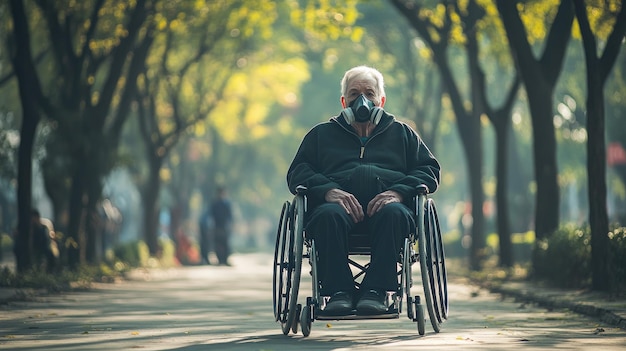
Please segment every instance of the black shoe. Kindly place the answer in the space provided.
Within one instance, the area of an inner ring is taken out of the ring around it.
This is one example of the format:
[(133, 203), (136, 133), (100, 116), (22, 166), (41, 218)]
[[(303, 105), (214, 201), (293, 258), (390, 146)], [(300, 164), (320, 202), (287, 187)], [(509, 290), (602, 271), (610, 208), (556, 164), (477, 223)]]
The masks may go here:
[(320, 311), (321, 314), (327, 316), (340, 316), (351, 315), (353, 308), (353, 302), (352, 295), (347, 292), (340, 291), (333, 294), (327, 304), (324, 310)]
[(386, 299), (386, 292), (382, 291), (372, 290), (364, 292), (356, 306), (356, 310), (358, 315), (374, 315), (383, 314), (387, 312)]

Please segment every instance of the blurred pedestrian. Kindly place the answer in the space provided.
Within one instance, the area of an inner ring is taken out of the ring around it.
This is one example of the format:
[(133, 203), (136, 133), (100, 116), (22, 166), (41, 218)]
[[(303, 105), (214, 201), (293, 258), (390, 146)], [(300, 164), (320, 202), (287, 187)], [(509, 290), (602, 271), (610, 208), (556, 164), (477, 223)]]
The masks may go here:
[(215, 253), (217, 257), (219, 265), (225, 265), (230, 266), (228, 259), (230, 255), (230, 240), (232, 220), (232, 210), (230, 200), (228, 199), (226, 189), (220, 186), (217, 190), (217, 195), (211, 205), (211, 214), (213, 219), (214, 229), (214, 235)]

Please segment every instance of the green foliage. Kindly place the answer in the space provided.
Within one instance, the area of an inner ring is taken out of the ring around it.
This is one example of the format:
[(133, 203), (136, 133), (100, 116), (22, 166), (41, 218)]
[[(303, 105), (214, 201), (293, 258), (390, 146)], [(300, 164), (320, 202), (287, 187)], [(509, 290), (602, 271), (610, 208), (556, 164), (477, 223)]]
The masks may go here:
[(590, 260), (591, 262), (590, 231), (589, 227), (579, 228), (572, 226), (566, 226), (561, 228), (547, 238), (540, 240), (535, 247), (535, 267), (541, 267), (534, 272), (534, 277), (541, 280), (545, 280), (557, 286), (566, 287), (578, 287), (587, 285), (590, 281), (591, 273)]
[(113, 265), (117, 271), (125, 271), (131, 268), (144, 267), (172, 267), (176, 265), (175, 254), (176, 249), (174, 243), (168, 239), (161, 239), (159, 243), (160, 251), (158, 257), (151, 257), (149, 251), (147, 244), (142, 240), (130, 242), (118, 245), (113, 250), (113, 257), (108, 260), (114, 263)]
[[(67, 291), (73, 289), (88, 289), (93, 282), (110, 282), (123, 277), (124, 273), (133, 268), (144, 267), (171, 267), (176, 265), (174, 243), (170, 240), (162, 240), (160, 244), (162, 249), (160, 258), (150, 257), (148, 248), (145, 242), (141, 241), (131, 242), (119, 245), (107, 254), (107, 263), (96, 265), (80, 265), (77, 270), (61, 270), (53, 274), (40, 270), (32, 270), (19, 274), (5, 266), (0, 272), (0, 287), (7, 287), (23, 289), (42, 289), (52, 292)], [(2, 234), (1, 248), (12, 247), (9, 235)]]
[(13, 240), (9, 234), (4, 233), (0, 233), (0, 251), (5, 252), (7, 252), (11, 250), (13, 246)]
[(35, 289), (44, 289), (51, 292), (67, 291), (71, 289), (82, 289), (89, 288), (90, 284), (94, 282), (110, 282), (121, 274), (104, 265), (82, 265), (76, 270), (66, 270), (53, 274), (38, 270), (32, 270), (22, 273), (18, 273), (5, 266), (0, 272), (0, 287), (5, 287)]
[(626, 227), (619, 227), (608, 232), (610, 243), (609, 247), (610, 255), (610, 259), (611, 275), (615, 278), (612, 285), (614, 289), (622, 289), (626, 288)]
[[(546, 281), (553, 285), (566, 288), (577, 287), (587, 287), (591, 281), (591, 235), (589, 227), (579, 228), (572, 226), (566, 226), (561, 228), (548, 238), (538, 242), (535, 251), (536, 267), (541, 267), (534, 272), (534, 278)], [(609, 239), (609, 272), (611, 281), (610, 286), (614, 289), (620, 289), (626, 287), (626, 227), (616, 227), (608, 233)]]
[(144, 267), (148, 265), (150, 255), (149, 254), (149, 250), (147, 244), (143, 241), (139, 241), (124, 243), (119, 245), (114, 248), (114, 253), (115, 259), (121, 261), (125, 265), (132, 267)]
[(176, 250), (176, 246), (175, 248), (174, 242), (168, 239), (161, 239), (160, 244), (162, 250), (158, 262), (161, 267), (172, 267), (178, 264), (175, 258)]

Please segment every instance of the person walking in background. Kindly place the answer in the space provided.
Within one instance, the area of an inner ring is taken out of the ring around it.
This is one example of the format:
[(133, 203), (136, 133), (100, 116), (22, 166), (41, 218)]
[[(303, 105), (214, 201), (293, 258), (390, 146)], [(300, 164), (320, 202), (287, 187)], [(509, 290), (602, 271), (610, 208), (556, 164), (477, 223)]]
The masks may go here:
[(218, 260), (218, 264), (230, 266), (228, 259), (230, 255), (230, 236), (232, 220), (232, 213), (231, 204), (224, 187), (219, 187), (217, 191), (217, 196), (211, 205), (211, 214), (213, 219), (214, 229), (214, 249)]

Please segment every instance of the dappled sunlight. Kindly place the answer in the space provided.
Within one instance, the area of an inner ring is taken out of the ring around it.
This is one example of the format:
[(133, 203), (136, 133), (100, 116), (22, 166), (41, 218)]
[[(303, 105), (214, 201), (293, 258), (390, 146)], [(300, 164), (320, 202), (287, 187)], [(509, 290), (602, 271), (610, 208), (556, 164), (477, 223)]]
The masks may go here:
[[(498, 350), (520, 347), (530, 350), (560, 349), (565, 350), (586, 350), (597, 345), (604, 350), (619, 350), (623, 348), (624, 332), (616, 328), (599, 327), (598, 323), (567, 311), (550, 311), (495, 294), (465, 283), (469, 280), (459, 276), (451, 276), (449, 283), (450, 314), (440, 333), (434, 333), (428, 320), (424, 337), (418, 335), (416, 323), (408, 319), (405, 312), (398, 319), (380, 320), (313, 321), (311, 336), (304, 338), (301, 334), (284, 336), (274, 318), (272, 308), (272, 273), (273, 255), (268, 253), (253, 254), (232, 254), (231, 259), (232, 266), (198, 265), (159, 270), (135, 270), (131, 280), (117, 284), (98, 284), (93, 291), (42, 297), (35, 301), (16, 303), (4, 307), (0, 319), (4, 335), (0, 339), (0, 346), (15, 350), (33, 350), (33, 344), (54, 351), (131, 349), (154, 350), (204, 350), (208, 349), (231, 350), (350, 350), (354, 349), (407, 350), (423, 347), (431, 349)], [(312, 294), (307, 262), (303, 267), (299, 301)], [(414, 278), (413, 294), (423, 295), (418, 273)]]

